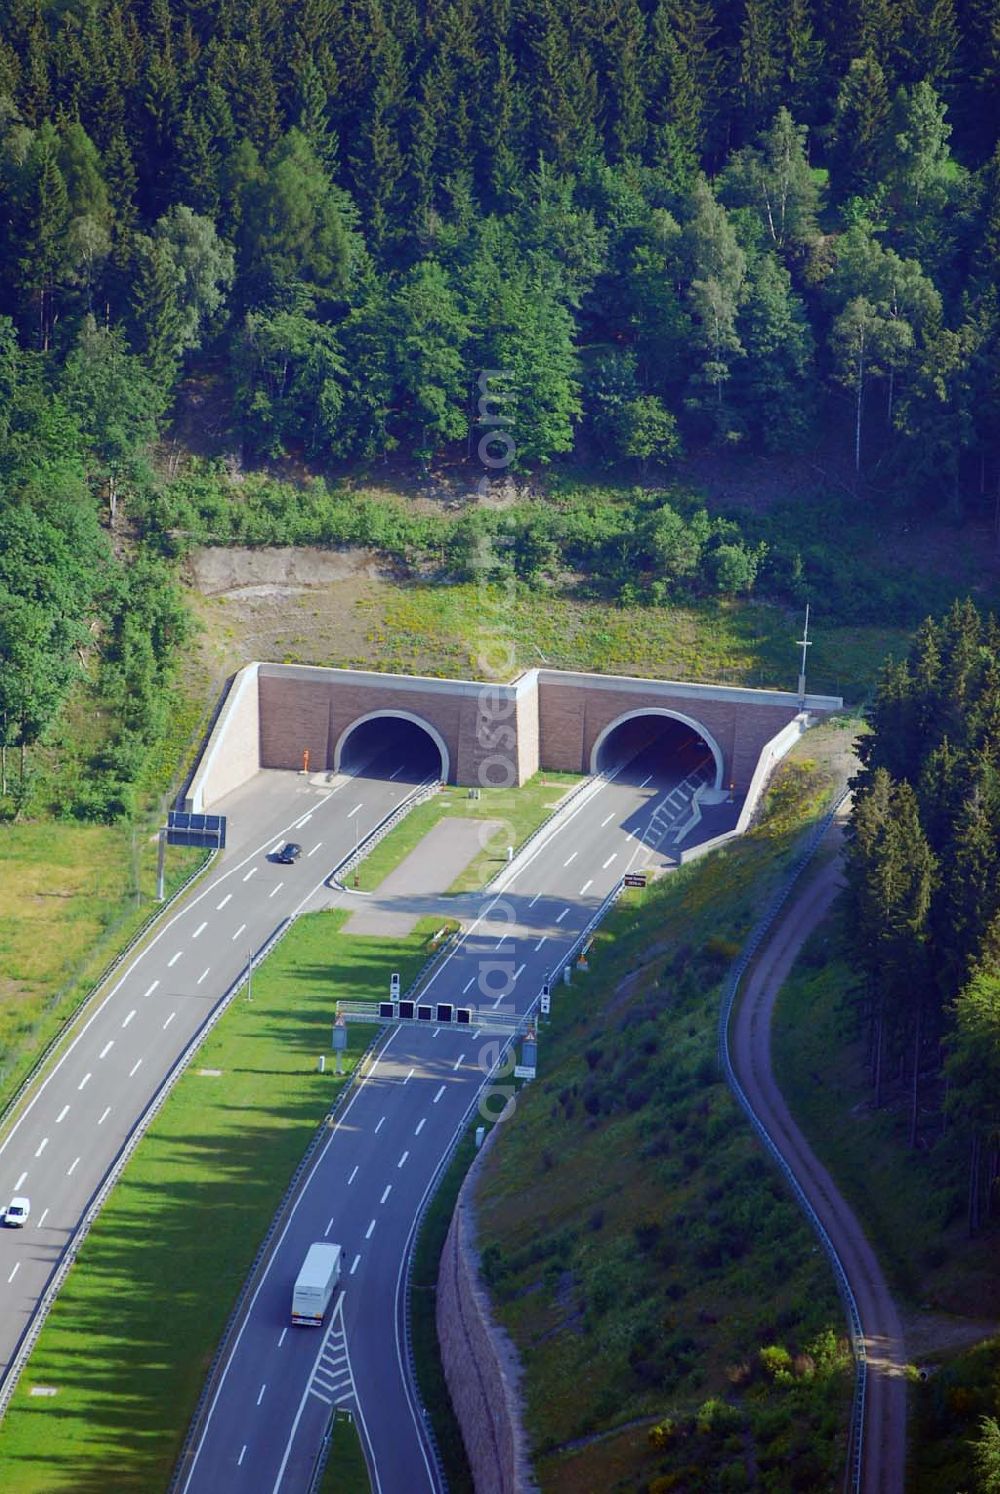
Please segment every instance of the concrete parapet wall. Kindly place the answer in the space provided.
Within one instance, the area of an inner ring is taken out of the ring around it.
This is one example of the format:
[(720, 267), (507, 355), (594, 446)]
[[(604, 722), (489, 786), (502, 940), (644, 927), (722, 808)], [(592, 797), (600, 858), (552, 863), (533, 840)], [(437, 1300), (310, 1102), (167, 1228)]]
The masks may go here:
[(183, 806), (191, 812), (200, 813), (254, 775), (260, 769), (260, 720), (258, 690), (258, 664), (252, 663), (240, 670), (233, 680), (227, 697), (210, 735), (190, 784)]
[(519, 1381), (521, 1372), (517, 1352), (507, 1333), (493, 1320), (489, 1299), (480, 1278), (472, 1191), (479, 1163), (500, 1130), (495, 1127), (463, 1183), (441, 1257), (437, 1287), (436, 1326), (444, 1370), (472, 1472), (476, 1494), (525, 1494), (536, 1489), (523, 1427)]
[(507, 685), (318, 667), (261, 663), (247, 666), (237, 679), (232, 700), (226, 703), (192, 786), (193, 807), (206, 808), (261, 768), (303, 770), (306, 752), (310, 772), (337, 771), (344, 742), (355, 725), (374, 716), (402, 716), (422, 724), (439, 744), (447, 780), (463, 786), (520, 785), (540, 769), (590, 774), (604, 734), (630, 715), (669, 716), (702, 734), (715, 760), (715, 789), (732, 787), (739, 798), (749, 793), (763, 750), (804, 712), (820, 717), (841, 707), (837, 697), (806, 696), (804, 701), (791, 693), (532, 668)]

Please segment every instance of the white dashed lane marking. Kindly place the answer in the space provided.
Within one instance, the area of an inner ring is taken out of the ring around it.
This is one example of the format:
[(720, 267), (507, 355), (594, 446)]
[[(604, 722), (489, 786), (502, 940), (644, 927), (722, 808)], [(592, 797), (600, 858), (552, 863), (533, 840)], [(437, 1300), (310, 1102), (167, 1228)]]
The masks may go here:
[(578, 856), (579, 852), (574, 850), (564, 863), (564, 867), (568, 867)]
[(465, 1055), (463, 1052), (455, 1062), (453, 1066), (453, 1071), (457, 1071), (461, 1066), (462, 1062), (464, 1061)]
[(467, 993), (474, 983), (475, 981), (475, 976), (472, 976), (463, 989), (463, 995)]
[(79, 1083), (78, 1090), (82, 1091), (92, 1076), (90, 1072), (88, 1072)]
[(617, 853), (612, 853), (602, 865), (602, 870), (607, 869), (617, 858)]
[(369, 1225), (365, 1235), (366, 1240), (369, 1239), (374, 1231), (376, 1225), (376, 1221), (373, 1217)]
[(168, 968), (170, 968), (182, 957), (182, 951), (177, 951), (168, 962)]
[(556, 920), (557, 924), (561, 923), (570, 911), (570, 907), (565, 907), (559, 915)]
[(601, 823), (601, 828), (606, 827), (614, 817), (614, 813), (610, 813)]
[(434, 1097), (433, 1103), (437, 1104), (445, 1093), (445, 1085), (441, 1085)]
[(56, 1118), (56, 1124), (61, 1123), (69, 1111), (70, 1107), (68, 1104), (65, 1104)]
[(8, 1278), (8, 1285), (12, 1282), (20, 1266), (20, 1262), (16, 1262)]
[(239, 938), (245, 931), (247, 927), (245, 923), (238, 928), (232, 936), (232, 942)]
[(210, 967), (206, 967), (196, 983), (198, 985), (202, 984), (209, 974), (210, 972)]
[(281, 889), (284, 885), (284, 881), (279, 881), (269, 894), (269, 898), (273, 898)]
[(321, 847), (323, 843), (321, 842), (315, 845), (307, 854), (307, 859), (313, 856)]
[(377, 1134), (381, 1128), (385, 1121), (386, 1117), (383, 1115), (379, 1121), (374, 1129), (374, 1133)]
[(216, 911), (220, 911), (225, 908), (225, 907), (232, 898), (232, 893), (228, 893), (220, 902), (217, 906)]
[(400, 1170), (403, 1167), (409, 1156), (409, 1151), (407, 1150), (402, 1153), (397, 1166)]
[(15, 1192), (19, 1191), (24, 1184), (28, 1175), (27, 1171), (23, 1171), (15, 1185)]
[(144, 999), (149, 997), (160, 984), (159, 980), (154, 980), (144, 994)]
[(359, 1170), (359, 1165), (355, 1165), (348, 1180), (348, 1186), (352, 1184)]
[(241, 1466), (247, 1450), (247, 1446), (245, 1443), (241, 1449), (237, 1462), (237, 1466)]
[(48, 1139), (46, 1136), (40, 1143), (35, 1153), (35, 1158), (37, 1159), (41, 1156), (48, 1144)]
[(163, 1029), (165, 1031), (170, 1024), (176, 1017), (176, 1011), (170, 1013), (163, 1025), (162, 1031)]
[(136, 1009), (132, 1009), (128, 1014), (121, 1024), (123, 1029), (126, 1028), (136, 1015)]
[(256, 1404), (259, 1407), (263, 1399), (266, 1389), (266, 1382), (261, 1384)]
[(359, 1252), (354, 1259), (349, 1274), (353, 1276), (356, 1271), (361, 1259), (361, 1256)]
[(109, 1105), (104, 1111), (99, 1120), (98, 1123), (99, 1126), (103, 1124), (106, 1119), (111, 1112), (111, 1108)]
[(191, 937), (197, 939), (207, 926), (207, 922), (203, 921)]
[(426, 1117), (420, 1120), (415, 1129), (415, 1135), (419, 1135), (421, 1131), (426, 1123)]
[(243, 882), (247, 881), (258, 872), (259, 868), (255, 866), (246, 873), (243, 878)]
[(588, 879), (588, 881), (582, 886), (578, 895), (583, 896), (592, 885), (593, 879)]
[(142, 1058), (140, 1058), (135, 1064), (131, 1070), (130, 1069), (129, 1077), (134, 1077), (140, 1066), (142, 1062)]
[(80, 1162), (81, 1158), (77, 1157), (70, 1166), (67, 1172), (67, 1176), (71, 1176)]
[(536, 952), (541, 949), (541, 948), (547, 940), (547, 936), (543, 936), (539, 940), (534, 947)]
[(390, 1184), (386, 1186), (386, 1187), (381, 1197), (380, 1202), (381, 1206), (385, 1204), (391, 1191), (392, 1185)]
[(107, 1042), (99, 1054), (99, 1059), (103, 1059), (115, 1044), (113, 1039)]

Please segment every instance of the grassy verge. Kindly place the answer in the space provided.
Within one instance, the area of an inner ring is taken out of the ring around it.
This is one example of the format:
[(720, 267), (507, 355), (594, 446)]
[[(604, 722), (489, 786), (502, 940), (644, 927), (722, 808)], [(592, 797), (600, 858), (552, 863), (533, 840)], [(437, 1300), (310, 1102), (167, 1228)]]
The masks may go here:
[(319, 1494), (370, 1494), (371, 1487), (359, 1434), (352, 1418), (344, 1413), (336, 1413), (332, 1425), (330, 1453), (319, 1488)]
[[(326, 1048), (333, 1005), (340, 996), (376, 996), (384, 989), (389, 964), (410, 981), (425, 957), (428, 927), (395, 942), (339, 934), (340, 912), (303, 917), (255, 977), (253, 1004), (239, 998), (218, 1025), (151, 1128), (90, 1235), (40, 1338), (0, 1433), (0, 1485), (12, 1494), (34, 1491), (152, 1491), (166, 1486), (223, 1325), (289, 1177), (343, 1079), (317, 1072), (316, 1056)], [(348, 1068), (355, 1063), (370, 1034), (352, 1027)], [(32, 1397), (35, 1384), (57, 1389), (53, 1397)]]
[(430, 1413), (435, 1435), (440, 1449), (451, 1494), (472, 1494), (473, 1483), (459, 1426), (450, 1400), (436, 1334), (436, 1295), (440, 1259), (459, 1192), (475, 1153), (474, 1126), (462, 1139), (426, 1213), (415, 1247), (412, 1276), (411, 1324), (417, 1375), (423, 1399)]
[[(254, 658), (422, 674), (480, 678), (490, 673), (482, 642), (501, 635), (510, 652), (498, 674), (546, 662), (553, 667), (666, 678), (795, 689), (797, 662), (791, 640), (800, 621), (778, 606), (739, 601), (631, 608), (574, 595), (569, 589), (518, 587), (514, 606), (507, 592), (484, 586), (394, 582), (357, 576), (278, 598), (192, 595), (192, 603), (202, 623), (201, 646), (212, 670), (234, 669)], [(863, 699), (887, 652), (905, 653), (909, 631), (894, 626), (826, 625), (817, 629), (810, 660), (809, 688)]]
[(745, 839), (622, 902), (598, 934), (588, 973), (558, 999), (540, 1041), (541, 1076), (520, 1093), (517, 1111), (488, 1162), (479, 1191), (483, 1267), (501, 1320), (522, 1351), (526, 1418), (540, 1484), (555, 1494), (586, 1488), (709, 1491), (749, 1489), (822, 1491), (840, 1488), (852, 1378), (841, 1311), (831, 1274), (774, 1169), (767, 1163), (719, 1077), (715, 1050), (720, 984), (731, 960), (842, 772), (840, 742), (833, 726), (804, 742), (780, 769), (759, 827)]
[(537, 775), (517, 789), (482, 788), (479, 800), (470, 799), (468, 790), (450, 786), (409, 813), (373, 850), (358, 867), (358, 888), (373, 891), (420, 843), (438, 822), (448, 817), (501, 822), (499, 829), (487, 831), (479, 852), (446, 890), (450, 892), (478, 891), (504, 864), (508, 844), (518, 848), (529, 835), (543, 823), (573, 786), (580, 781), (577, 775), (545, 772)]
[[(148, 917), (154, 899), (157, 849), (149, 834), (128, 826), (86, 826), (57, 821), (0, 825), (0, 1106), (14, 1092), (37, 1055), (89, 991), (102, 970)], [(169, 895), (198, 865), (203, 853), (171, 846), (166, 857), (166, 889)]]

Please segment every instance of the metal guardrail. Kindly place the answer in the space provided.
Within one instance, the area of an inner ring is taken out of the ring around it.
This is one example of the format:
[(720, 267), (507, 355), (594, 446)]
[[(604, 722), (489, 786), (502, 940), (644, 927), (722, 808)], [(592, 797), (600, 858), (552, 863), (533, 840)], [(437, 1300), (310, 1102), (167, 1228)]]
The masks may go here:
[(867, 1394), (867, 1356), (860, 1311), (843, 1263), (832, 1240), (792, 1169), (754, 1109), (734, 1070), (729, 1045), (729, 1029), (736, 1000), (745, 974), (803, 872), (811, 862), (821, 842), (850, 791), (845, 789), (813, 832), (803, 851), (770, 904), (752, 931), (729, 977), (720, 1012), (718, 1045), (720, 1064), (728, 1085), (769, 1155), (781, 1172), (795, 1199), (817, 1237), (830, 1263), (848, 1320), (856, 1370), (844, 1488), (851, 1494), (860, 1494), (864, 1445), (864, 1424)]
[(8, 1122), (23, 1102), (53, 1055), (77, 1022), (81, 1020), (94, 999), (147, 934), (152, 926), (189, 889), (193, 882), (208, 870), (218, 853), (212, 849), (205, 860), (191, 872), (166, 900), (153, 908), (125, 946), (110, 960), (85, 997), (67, 1016), (49, 1042), (39, 1055), (15, 1092), (0, 1111), (0, 1135), (2, 1135)]
[(255, 965), (271, 951), (291, 926), (292, 919), (285, 919), (258, 950), (193, 1036), (163, 1080), (144, 1111), (132, 1127), (123, 1145), (105, 1173), (81, 1221), (74, 1232), (53, 1275), (46, 1287), (0, 1383), (0, 1419), (4, 1415), (20, 1377), (55, 1299), (61, 1289), (87, 1235), (136, 1148), (195, 1054), (244, 984), (251, 965)]
[(550, 828), (555, 820), (563, 815), (565, 811), (589, 790), (594, 791), (609, 775), (598, 773), (589, 775), (559, 802), (552, 811), (517, 847), (512, 862), (506, 863), (499, 868), (479, 892), (467, 895), (472, 896), (481, 896), (489, 892), (497, 882), (511, 874), (513, 868), (523, 852)]
[[(473, 1097), (436, 1169), (420, 1207), (414, 1219), (405, 1249), (405, 1267), (403, 1305), (403, 1338), (412, 1402), (420, 1409), (423, 1432), (435, 1463), (439, 1492), (446, 1494), (448, 1486), (443, 1460), (428, 1412), (423, 1400), (417, 1376), (411, 1326), (412, 1275), (415, 1247), (426, 1216), (455, 1153), (463, 1138), (483, 1092), (487, 1088), (496, 1072), (504, 1063), (511, 1048), (530, 1020), (540, 1002), (540, 991), (523, 1013), (516, 1018), (517, 1026), (500, 1048), (497, 1058)], [(625, 880), (620, 880), (561, 959), (563, 965), (570, 963), (621, 896)]]
[[(360, 1056), (353, 1072), (340, 1090), (334, 1104), (319, 1124), (292, 1176), (254, 1257), (223, 1330), (208, 1370), (166, 1493), (176, 1494), (188, 1470), (187, 1465), (194, 1445), (201, 1434), (208, 1405), (217, 1385), (220, 1372), (230, 1355), (232, 1342), (240, 1326), (252, 1294), (256, 1289), (268, 1264), (276, 1235), (283, 1226), (304, 1177), (317, 1151), (345, 1105), (382, 1035), (381, 1027)], [(276, 939), (254, 958), (254, 964), (274, 947)], [(293, 914), (281, 931), (282, 937), (297, 919)]]
[(359, 843), (357, 847), (335, 867), (326, 880), (330, 884), (344, 891), (343, 880), (413, 809), (438, 793), (441, 786), (441, 779), (432, 779), (421, 785), (382, 819)]

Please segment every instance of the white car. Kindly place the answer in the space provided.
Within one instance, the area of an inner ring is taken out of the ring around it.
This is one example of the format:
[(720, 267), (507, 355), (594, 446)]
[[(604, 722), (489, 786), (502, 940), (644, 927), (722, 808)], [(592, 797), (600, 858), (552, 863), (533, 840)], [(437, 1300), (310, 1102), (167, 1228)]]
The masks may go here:
[(6, 1226), (13, 1227), (23, 1227), (27, 1222), (30, 1212), (30, 1200), (26, 1197), (22, 1196), (13, 1198), (3, 1215), (3, 1221)]

